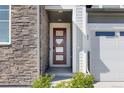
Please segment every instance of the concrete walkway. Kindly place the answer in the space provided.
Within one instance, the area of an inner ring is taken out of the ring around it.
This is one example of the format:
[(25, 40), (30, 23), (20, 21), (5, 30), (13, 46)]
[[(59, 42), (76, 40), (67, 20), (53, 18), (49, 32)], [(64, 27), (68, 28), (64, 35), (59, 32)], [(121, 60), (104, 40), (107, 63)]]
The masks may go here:
[(72, 75), (71, 68), (65, 67), (51, 67), (45, 72), (53, 76), (54, 78), (52, 82), (52, 86), (54, 86), (58, 83), (62, 82), (63, 81), (69, 81), (71, 78), (73, 74)]
[(95, 88), (124, 88), (124, 82), (95, 82), (94, 85)]
[(55, 76), (55, 77), (52, 82), (52, 86), (54, 86), (59, 83), (63, 81), (70, 81), (71, 80), (71, 76)]

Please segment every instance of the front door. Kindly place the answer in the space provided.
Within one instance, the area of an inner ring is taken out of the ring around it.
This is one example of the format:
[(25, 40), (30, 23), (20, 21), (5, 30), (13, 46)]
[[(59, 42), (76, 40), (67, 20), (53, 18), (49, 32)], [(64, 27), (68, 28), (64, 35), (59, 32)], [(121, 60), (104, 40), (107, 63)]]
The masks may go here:
[(53, 28), (53, 64), (56, 65), (62, 65), (66, 64), (66, 28)]

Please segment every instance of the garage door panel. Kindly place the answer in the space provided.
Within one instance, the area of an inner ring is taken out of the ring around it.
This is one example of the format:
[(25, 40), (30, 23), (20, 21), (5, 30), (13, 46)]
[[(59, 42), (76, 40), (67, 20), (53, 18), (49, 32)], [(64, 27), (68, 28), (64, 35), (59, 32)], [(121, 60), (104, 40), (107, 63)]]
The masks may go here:
[(91, 56), (90, 61), (91, 59), (90, 66), (90, 70), (91, 74), (95, 77), (95, 81), (124, 81), (124, 36), (96, 36), (96, 32), (95, 31), (91, 31), (90, 33), (91, 41), (91, 51), (90, 56), (91, 54), (90, 58)]
[[(108, 71), (105, 73), (106, 72), (102, 73), (100, 72), (104, 70), (105, 69), (94, 69), (94, 71), (90, 73), (93, 73), (92, 75), (95, 77), (95, 81), (123, 81), (124, 77), (120, 77), (120, 76), (124, 76), (124, 74), (123, 73), (119, 74), (117, 73), (119, 72), (112, 71), (108, 72)], [(96, 72), (96, 70), (97, 70), (97, 71)], [(94, 72), (95, 72), (96, 73), (94, 73)]]

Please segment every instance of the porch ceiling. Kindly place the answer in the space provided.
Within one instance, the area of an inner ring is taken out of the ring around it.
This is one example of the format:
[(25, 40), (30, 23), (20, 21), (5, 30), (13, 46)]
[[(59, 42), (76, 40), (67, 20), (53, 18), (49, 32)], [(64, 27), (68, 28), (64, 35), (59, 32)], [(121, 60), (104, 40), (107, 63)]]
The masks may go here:
[(55, 22), (60, 23), (71, 23), (72, 21), (72, 12), (70, 11), (56, 10), (58, 11), (48, 11), (48, 13), (49, 21), (53, 23)]

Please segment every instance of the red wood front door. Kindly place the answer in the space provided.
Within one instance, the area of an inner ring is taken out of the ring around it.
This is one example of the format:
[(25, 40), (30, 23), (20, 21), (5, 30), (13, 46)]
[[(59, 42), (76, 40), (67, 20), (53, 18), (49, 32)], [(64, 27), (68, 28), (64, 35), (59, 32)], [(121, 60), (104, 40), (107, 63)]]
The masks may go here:
[(66, 64), (66, 28), (53, 28), (53, 64), (59, 64), (57, 65)]

